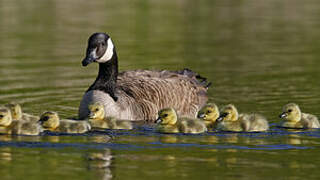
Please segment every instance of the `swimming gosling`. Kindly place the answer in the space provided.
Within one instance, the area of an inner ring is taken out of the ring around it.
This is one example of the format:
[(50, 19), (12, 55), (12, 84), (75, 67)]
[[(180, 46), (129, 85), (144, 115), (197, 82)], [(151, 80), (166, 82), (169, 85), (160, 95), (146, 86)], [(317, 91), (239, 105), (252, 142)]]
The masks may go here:
[(206, 124), (205, 126), (204, 122), (199, 119), (184, 118), (180, 118), (178, 119), (176, 111), (172, 108), (167, 108), (160, 110), (158, 113), (158, 119), (156, 120), (157, 126), (156, 124), (156, 129), (158, 132), (167, 133), (190, 133), (195, 134), (202, 133), (207, 131)]
[(11, 113), (10, 109), (5, 107), (1, 107), (0, 110), (0, 133), (7, 134), (26, 135), (39, 135), (40, 132), (42, 132), (42, 128), (36, 123), (23, 121), (15, 120), (12, 119)]
[(215, 129), (216, 123), (216, 118), (217, 120), (220, 114), (219, 110), (216, 104), (212, 103), (210, 103), (201, 108), (197, 115), (197, 119), (198, 118), (204, 121), (205, 124), (208, 129)]
[(91, 128), (90, 124), (86, 121), (82, 120), (76, 120), (64, 119), (60, 119), (58, 113), (50, 111), (49, 111), (42, 114), (39, 121), (41, 125), (44, 129), (52, 132), (69, 133), (73, 134), (74, 133), (84, 133), (90, 130)]
[(90, 110), (89, 119), (89, 123), (91, 124), (92, 128), (112, 129), (133, 129), (132, 124), (130, 121), (124, 120), (117, 120), (115, 117), (105, 116), (105, 112), (104, 107), (102, 104), (98, 103), (94, 103), (94, 104), (89, 105), (89, 112)]
[(259, 114), (253, 113), (255, 114), (241, 114), (239, 115), (238, 111), (234, 105), (230, 104), (224, 107), (220, 113), (220, 115), (218, 119), (217, 120), (217, 130), (228, 131), (233, 131), (238, 132), (242, 131), (249, 132), (254, 132), (265, 131), (269, 129), (269, 126), (267, 121), (266, 118)]
[(21, 107), (20, 104), (14, 103), (9, 103), (5, 105), (5, 107), (9, 108), (11, 112), (12, 118), (14, 120), (29, 121), (36, 122), (41, 118), (38, 116), (36, 116), (29, 114), (23, 112)]
[(279, 117), (284, 120), (282, 121), (280, 126), (287, 128), (320, 128), (320, 124), (317, 117), (315, 115), (304, 113), (302, 113), (298, 105), (294, 103), (288, 103), (290, 104), (286, 104), (283, 108), (283, 112), (279, 116)]

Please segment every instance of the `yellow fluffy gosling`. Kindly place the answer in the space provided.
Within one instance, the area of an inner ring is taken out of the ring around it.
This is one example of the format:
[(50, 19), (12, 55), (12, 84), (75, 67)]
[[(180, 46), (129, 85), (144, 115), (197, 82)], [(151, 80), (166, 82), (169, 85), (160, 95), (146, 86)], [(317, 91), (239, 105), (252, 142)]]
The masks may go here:
[(220, 115), (219, 110), (216, 104), (212, 103), (210, 103), (201, 108), (199, 112), (198, 113), (197, 117), (202, 120), (203, 120), (205, 124), (208, 129), (214, 129), (216, 124), (216, 119), (218, 119), (219, 115)]
[(279, 117), (284, 120), (281, 122), (281, 126), (283, 127), (290, 128), (320, 128), (320, 125), (318, 119), (315, 115), (304, 113), (302, 113), (298, 105), (294, 103), (289, 103), (289, 104), (284, 105), (282, 115), (281, 113)]
[(207, 130), (206, 126), (203, 121), (202, 121), (198, 119), (184, 118), (180, 118), (178, 119), (176, 111), (172, 108), (165, 108), (167, 109), (163, 109), (158, 112), (158, 118), (156, 121), (157, 124), (156, 129), (157, 131), (165, 133), (190, 133), (194, 134), (206, 132)]
[(217, 120), (217, 128), (218, 130), (227, 131), (234, 131), (238, 132), (241, 131), (252, 132), (265, 131), (269, 129), (269, 126), (267, 121), (266, 118), (261, 115), (257, 114), (241, 114), (239, 115), (237, 110), (235, 106), (231, 104), (229, 104), (223, 108), (218, 119)]
[(112, 117), (105, 117), (105, 113), (104, 106), (99, 103), (96, 103), (89, 105), (89, 109), (90, 113), (89, 118), (89, 123), (91, 124), (92, 128), (114, 129), (133, 129), (132, 124), (130, 121), (124, 120), (117, 120), (116, 118)]
[(38, 116), (36, 116), (25, 113), (23, 113), (22, 109), (20, 105), (21, 104), (13, 103), (9, 103), (4, 106), (8, 108), (9, 108), (11, 112), (12, 118), (13, 120), (17, 120), (28, 121), (36, 122), (41, 118)]
[(0, 133), (9, 134), (28, 135), (38, 135), (42, 130), (41, 125), (40, 127), (38, 123), (24, 121), (14, 120), (12, 118), (10, 109), (5, 107), (1, 107), (0, 110)]
[(49, 111), (42, 114), (39, 121), (42, 127), (46, 130), (54, 132), (69, 133), (84, 133), (90, 130), (91, 128), (90, 124), (86, 121), (82, 120), (74, 120), (64, 119), (60, 120), (58, 113), (50, 111)]

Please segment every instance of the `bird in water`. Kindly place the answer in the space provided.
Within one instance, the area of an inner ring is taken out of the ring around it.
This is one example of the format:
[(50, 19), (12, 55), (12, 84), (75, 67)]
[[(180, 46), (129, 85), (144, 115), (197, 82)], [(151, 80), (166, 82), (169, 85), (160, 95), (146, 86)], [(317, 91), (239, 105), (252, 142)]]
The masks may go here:
[(266, 131), (270, 128), (268, 122), (265, 117), (261, 115), (256, 113), (250, 114), (239, 114), (237, 109), (234, 105), (230, 104), (228, 104), (221, 110), (219, 118), (215, 121), (217, 121), (216, 128), (217, 130), (226, 131), (233, 131), (237, 132), (241, 131), (250, 132), (255, 132)]
[(289, 128), (305, 128), (303, 129), (310, 128), (320, 128), (320, 124), (317, 117), (314, 115), (306, 113), (302, 113), (298, 105), (294, 103), (288, 103), (290, 104), (286, 104), (283, 108), (283, 112), (279, 115), (279, 117), (284, 120), (282, 121), (280, 126), (282, 127)]
[(198, 74), (188, 69), (177, 71), (172, 71), (164, 70), (160, 71), (142, 70), (137, 70), (118, 72), (118, 56), (114, 45), (109, 35), (102, 33), (94, 33), (89, 38), (85, 57), (82, 62), (83, 67), (95, 62), (99, 64), (99, 71), (95, 81), (84, 94), (79, 107), (79, 119), (87, 119), (90, 113), (88, 107), (89, 105), (97, 102), (103, 105), (105, 110), (105, 114), (119, 119), (134, 120), (146, 120), (155, 121), (158, 110), (168, 107), (175, 108), (179, 116), (194, 118), (201, 107), (205, 105), (207, 101), (207, 90), (210, 85), (205, 79)]
[(167, 133), (187, 133), (196, 134), (206, 132), (207, 130), (205, 123), (201, 120), (199, 119), (180, 117), (182, 118), (178, 118), (176, 111), (172, 108), (167, 108), (160, 110), (158, 113), (158, 119), (156, 120), (157, 126), (156, 124), (156, 129), (158, 132)]

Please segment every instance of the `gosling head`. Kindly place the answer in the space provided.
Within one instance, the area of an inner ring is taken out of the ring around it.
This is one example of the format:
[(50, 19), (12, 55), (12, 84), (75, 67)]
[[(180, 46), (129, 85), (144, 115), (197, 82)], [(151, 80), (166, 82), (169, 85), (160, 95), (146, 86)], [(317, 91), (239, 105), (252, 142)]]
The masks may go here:
[(219, 116), (220, 115), (219, 110), (216, 104), (211, 103), (206, 105), (202, 108), (200, 110), (198, 113), (197, 117), (200, 119), (205, 120), (203, 121), (215, 122), (216, 120)]
[(104, 106), (102, 104), (98, 103), (94, 103), (94, 104), (89, 105), (89, 110), (90, 112), (89, 117), (90, 119), (94, 119), (99, 120), (104, 119), (105, 115)]
[(93, 62), (104, 63), (112, 59), (113, 56), (115, 52), (114, 51), (114, 46), (112, 41), (110, 37), (105, 33), (93, 33), (88, 40), (88, 44), (86, 52), (86, 56), (82, 62), (82, 65), (85, 66)]
[(9, 109), (5, 107), (1, 107), (0, 110), (0, 126), (10, 126), (11, 122), (12, 122), (12, 118), (11, 113)]
[(229, 104), (225, 106), (220, 113), (220, 115), (218, 119), (216, 120), (219, 121), (237, 121), (238, 119), (238, 112), (235, 106), (231, 104)]
[(157, 124), (166, 125), (172, 125), (176, 124), (177, 120), (177, 116), (176, 111), (172, 108), (167, 108), (160, 110), (158, 113), (158, 117), (156, 121)]
[(41, 116), (39, 121), (43, 128), (51, 130), (54, 130), (59, 127), (60, 123), (60, 119), (58, 113), (49, 111), (44, 113)]
[(12, 119), (17, 120), (21, 119), (22, 117), (22, 109), (20, 105), (16, 103), (8, 103), (10, 104), (6, 104), (5, 107), (9, 108), (9, 109), (11, 112)]
[(287, 121), (293, 122), (297, 122), (301, 120), (301, 111), (298, 105), (294, 103), (288, 103), (290, 104), (286, 104), (283, 108), (282, 113), (278, 116), (281, 118)]

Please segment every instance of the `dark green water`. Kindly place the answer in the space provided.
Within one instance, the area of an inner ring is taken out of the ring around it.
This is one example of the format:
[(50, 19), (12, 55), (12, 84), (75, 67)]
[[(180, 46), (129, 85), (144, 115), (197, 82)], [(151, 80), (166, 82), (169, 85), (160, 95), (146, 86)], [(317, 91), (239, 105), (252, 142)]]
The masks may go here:
[(81, 67), (81, 61), (84, 56), (87, 38), (94, 32), (100, 31), (110, 33), (119, 54), (120, 70), (141, 69), (167, 69), (174, 70), (186, 67), (198, 72), (212, 81), (213, 85), (209, 92), (210, 100), (220, 105), (234, 103), (241, 112), (258, 112), (264, 114), (272, 125), (272, 130), (267, 133), (210, 133), (196, 136), (184, 135), (162, 135), (154, 132), (151, 127), (139, 128), (132, 131), (120, 131), (91, 134), (80, 136), (58, 136), (52, 135), (35, 137), (19, 136), (0, 136), (0, 169), (1, 179), (148, 179), (284, 179), (319, 179), (319, 160), (320, 130), (289, 132), (275, 127), (283, 105), (289, 102), (297, 102), (302, 110), (320, 116), (320, 69), (320, 2), (316, 0), (283, 0), (255, 1), (243, 0), (239, 1), (225, 0), (163, 0), (159, 1), (135, 0), (109, 1), (97, 0), (93, 1), (77, 0), (30, 0), (23, 2), (16, 0), (0, 0), (0, 104), (15, 101), (21, 103), (26, 112), (38, 114), (46, 110), (58, 111), (62, 117), (75, 117), (83, 93), (94, 80), (97, 73), (97, 65), (93, 64), (85, 68)]

